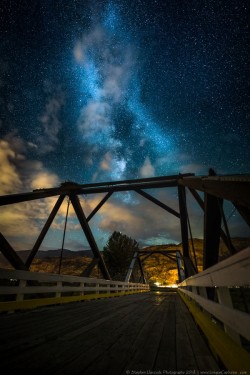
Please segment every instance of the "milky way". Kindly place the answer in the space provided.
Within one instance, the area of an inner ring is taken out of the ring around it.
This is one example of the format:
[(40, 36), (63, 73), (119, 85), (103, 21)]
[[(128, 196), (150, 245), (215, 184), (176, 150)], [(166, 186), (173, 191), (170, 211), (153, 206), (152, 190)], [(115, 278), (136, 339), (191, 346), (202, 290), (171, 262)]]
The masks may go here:
[[(110, 1), (67, 1), (63, 2), (39, 1), (25, 2), (7, 0), (1, 5), (0, 22), (0, 94), (1, 116), (0, 124), (1, 142), (2, 194), (52, 186), (66, 180), (82, 183), (157, 176), (188, 172), (200, 175), (206, 174), (211, 166), (218, 174), (248, 173), (250, 165), (249, 143), (250, 139), (249, 76), (249, 1), (183, 1), (154, 1), (138, 0), (130, 3), (124, 0)], [(96, 220), (102, 236), (106, 237), (119, 222), (106, 216), (104, 220)], [(155, 236), (179, 241), (178, 233), (173, 228), (166, 232), (163, 226)], [(141, 201), (129, 194), (122, 197), (122, 204), (129, 203), (140, 210)], [(144, 240), (148, 236), (139, 229), (133, 233)], [(153, 231), (147, 238), (155, 238)]]

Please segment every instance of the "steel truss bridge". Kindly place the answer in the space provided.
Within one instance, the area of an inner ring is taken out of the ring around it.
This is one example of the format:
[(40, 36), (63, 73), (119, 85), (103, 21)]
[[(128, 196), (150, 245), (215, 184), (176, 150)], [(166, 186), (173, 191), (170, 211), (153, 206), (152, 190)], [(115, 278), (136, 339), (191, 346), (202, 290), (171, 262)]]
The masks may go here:
[[(0, 233), (0, 250), (15, 270), (0, 269), (0, 299), (1, 359), (1, 366), (6, 374), (21, 369), (31, 373), (41, 369), (48, 374), (106, 374), (167, 373), (171, 371), (187, 371), (194, 374), (204, 371), (217, 371), (228, 370), (243, 374), (250, 373), (250, 258), (250, 247), (237, 252), (232, 243), (223, 208), (224, 199), (230, 201), (246, 223), (250, 226), (250, 175), (217, 176), (211, 170), (208, 176), (198, 177), (192, 174), (183, 174), (153, 178), (90, 184), (63, 183), (60, 187), (36, 190), (26, 193), (0, 196), (0, 206), (57, 196), (57, 201), (46, 221), (26, 261), (22, 260), (4, 236)], [(182, 252), (167, 251), (163, 254), (172, 259), (176, 259), (179, 277), (178, 291), (164, 292), (151, 292), (144, 276), (142, 259), (151, 255), (142, 250), (135, 253), (124, 282), (112, 280), (89, 225), (91, 219), (114, 193), (123, 191), (134, 191), (179, 219), (182, 242)], [(83, 272), (82, 277), (30, 272), (29, 269), (61, 205), (68, 196), (94, 256), (92, 262)], [(190, 254), (189, 237), (191, 232), (186, 197), (187, 189), (204, 212), (204, 229), (203, 272), (198, 272)], [(176, 187), (179, 210), (175, 210), (148, 193), (147, 189), (165, 189)], [(105, 195), (89, 216), (85, 215), (78, 196), (105, 192)], [(142, 283), (129, 282), (135, 262), (139, 263)], [(228, 258), (219, 262), (219, 248), (221, 238), (231, 254)], [(97, 264), (104, 277), (100, 279), (92, 278), (91, 273)], [(78, 303), (86, 300), (94, 300), (89, 303)]]

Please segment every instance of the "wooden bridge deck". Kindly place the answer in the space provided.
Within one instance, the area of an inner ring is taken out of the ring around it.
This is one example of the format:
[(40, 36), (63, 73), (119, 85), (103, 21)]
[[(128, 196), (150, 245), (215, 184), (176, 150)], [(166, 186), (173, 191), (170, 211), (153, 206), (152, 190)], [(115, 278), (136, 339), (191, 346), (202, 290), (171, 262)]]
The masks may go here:
[(0, 324), (1, 340), (0, 344), (1, 366), (1, 372), (6, 375), (18, 370), (23, 370), (27, 373), (62, 374), (105, 374), (109, 375), (128, 374), (146, 374), (152, 372), (156, 374), (166, 374), (170, 371), (185, 371), (190, 370), (189, 374), (198, 373), (198, 370), (210, 371), (219, 369), (198, 329), (184, 304), (176, 293), (162, 293), (152, 292), (138, 295), (134, 295), (117, 298), (106, 299), (42, 308), (31, 311), (21, 312), (0, 316)]

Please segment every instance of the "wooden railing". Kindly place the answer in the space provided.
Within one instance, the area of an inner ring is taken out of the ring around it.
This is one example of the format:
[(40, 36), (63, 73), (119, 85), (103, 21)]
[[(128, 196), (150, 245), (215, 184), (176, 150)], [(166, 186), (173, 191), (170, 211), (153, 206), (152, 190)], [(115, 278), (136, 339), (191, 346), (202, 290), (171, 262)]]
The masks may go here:
[(209, 268), (202, 272), (187, 279), (178, 285), (178, 290), (180, 295), (189, 308), (195, 319), (207, 338), (210, 345), (229, 370), (236, 370), (236, 367), (248, 362), (248, 367), (250, 362), (250, 354), (244, 349), (249, 348), (250, 334), (250, 248), (249, 247)]
[(145, 284), (116, 281), (91, 278), (74, 276), (53, 274), (15, 270), (0, 269), (0, 311), (16, 310), (30, 308), (47, 305), (64, 303), (89, 299), (95, 299), (149, 291), (149, 286)]

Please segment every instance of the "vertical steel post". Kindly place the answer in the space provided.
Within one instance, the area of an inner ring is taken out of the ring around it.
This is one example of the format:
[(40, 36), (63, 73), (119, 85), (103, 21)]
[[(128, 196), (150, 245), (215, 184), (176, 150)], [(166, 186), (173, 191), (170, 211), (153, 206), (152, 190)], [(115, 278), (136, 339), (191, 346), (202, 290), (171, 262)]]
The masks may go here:
[(129, 282), (131, 277), (135, 262), (137, 258), (138, 252), (135, 252), (134, 254), (130, 265), (126, 276), (125, 278), (125, 282)]

